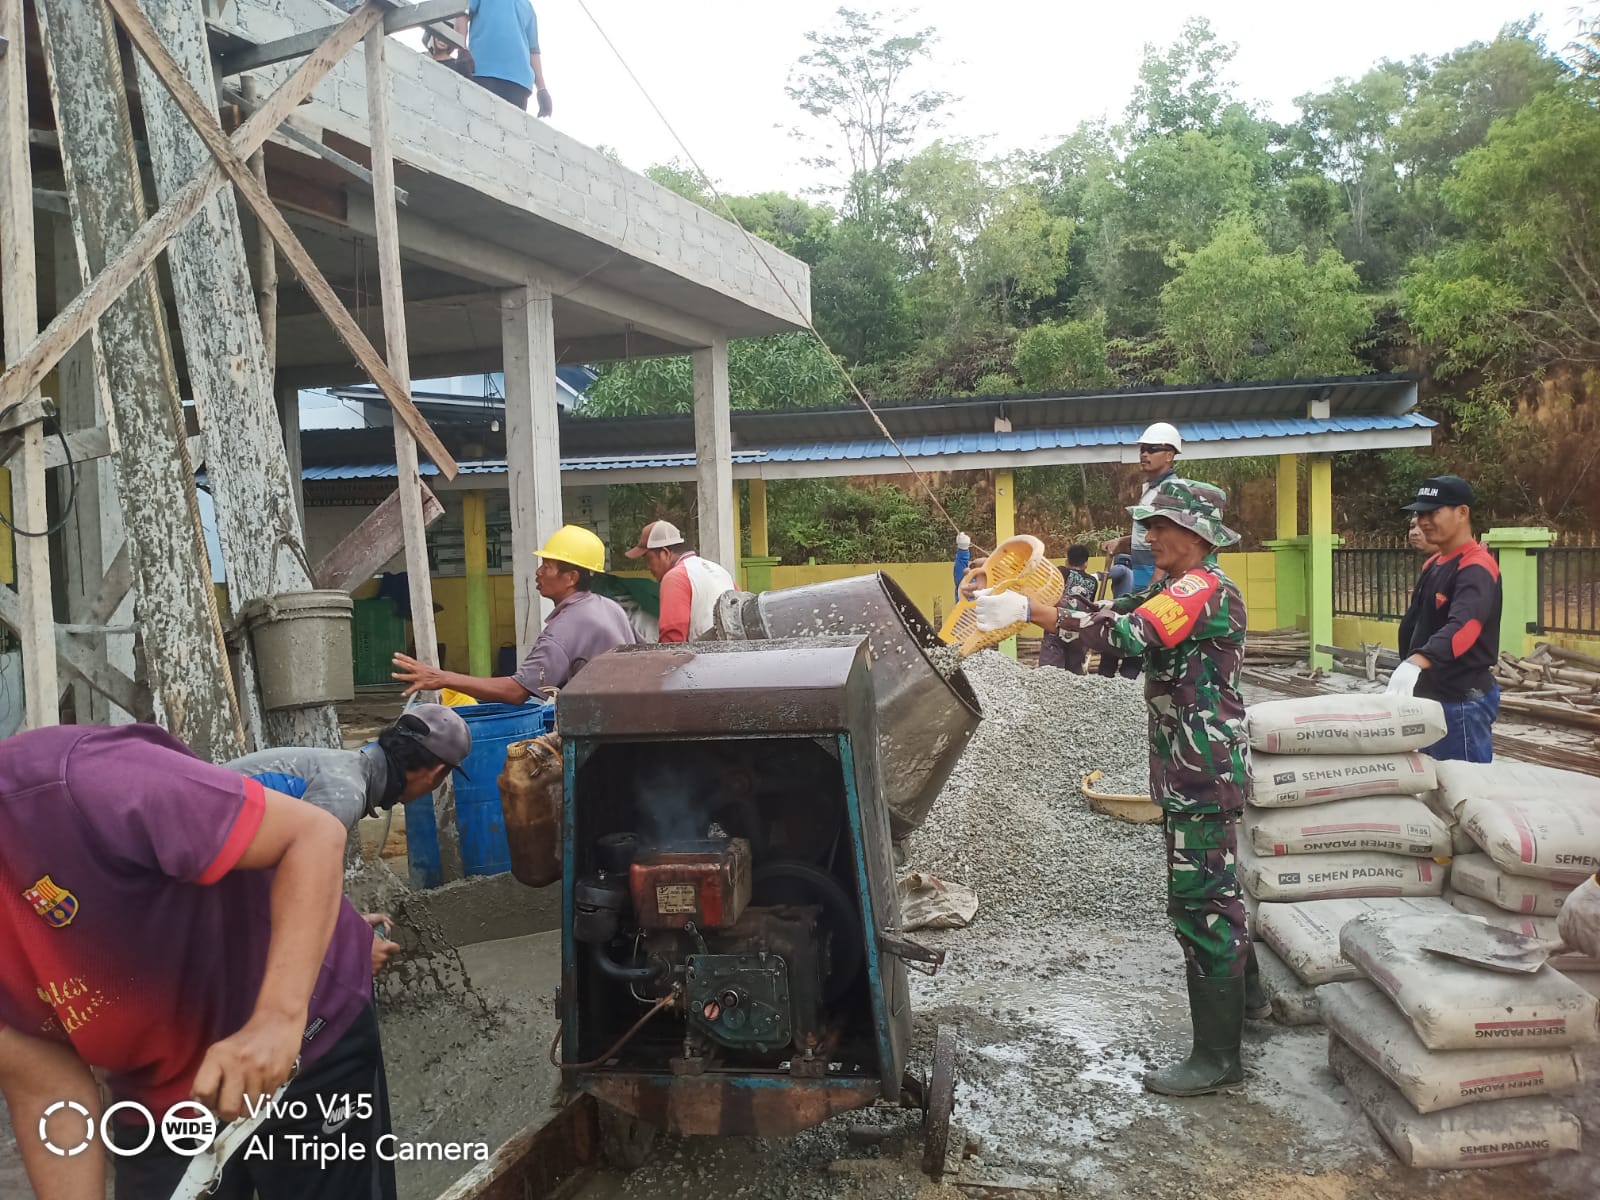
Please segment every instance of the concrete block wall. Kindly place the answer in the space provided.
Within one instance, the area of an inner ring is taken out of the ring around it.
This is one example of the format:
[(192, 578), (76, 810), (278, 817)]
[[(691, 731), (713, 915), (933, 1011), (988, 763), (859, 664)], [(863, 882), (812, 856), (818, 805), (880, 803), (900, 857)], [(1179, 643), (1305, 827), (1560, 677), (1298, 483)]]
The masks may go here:
[[(810, 315), (809, 267), (765, 242), (757, 242), (763, 263), (737, 226), (622, 166), (530, 114), (518, 110), (396, 40), (389, 58), (394, 82), (394, 147), (397, 157), (420, 168), (469, 185), (495, 198), (787, 321)], [(346, 14), (322, 0), (234, 0), (220, 22), (258, 43), (335, 23)], [(367, 103), (362, 53), (358, 47), (325, 79), (301, 114), (365, 145), (368, 141)], [(290, 62), (260, 72), (265, 90), (284, 80), (295, 65)]]

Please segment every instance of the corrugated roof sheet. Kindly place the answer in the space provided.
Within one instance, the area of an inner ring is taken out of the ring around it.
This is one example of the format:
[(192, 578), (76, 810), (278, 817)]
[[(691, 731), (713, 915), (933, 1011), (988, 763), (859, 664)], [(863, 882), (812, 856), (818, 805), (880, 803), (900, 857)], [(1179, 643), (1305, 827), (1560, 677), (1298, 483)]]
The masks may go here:
[[(1025, 429), (1012, 432), (971, 432), (903, 438), (900, 445), (908, 458), (934, 458), (946, 455), (1007, 452), (1018, 453), (1060, 449), (1129, 446), (1138, 438), (1142, 424), (1120, 424), (1049, 429)], [(1341, 416), (1323, 420), (1302, 417), (1185, 422), (1183, 432), (1186, 443), (1201, 444), (1327, 434), (1397, 431), (1435, 427), (1434, 421), (1414, 411), (1396, 415)], [(896, 451), (886, 439), (880, 438), (806, 443), (733, 451), (734, 464), (773, 462), (836, 462), (896, 457)], [(570, 458), (561, 459), (562, 471), (597, 471), (650, 468), (681, 468), (695, 465), (694, 453)], [(397, 470), (392, 463), (306, 467), (302, 475), (307, 481), (394, 478)], [(505, 474), (505, 460), (487, 459), (459, 463), (461, 474)], [(437, 475), (437, 467), (425, 461), (420, 468), (424, 475)]]

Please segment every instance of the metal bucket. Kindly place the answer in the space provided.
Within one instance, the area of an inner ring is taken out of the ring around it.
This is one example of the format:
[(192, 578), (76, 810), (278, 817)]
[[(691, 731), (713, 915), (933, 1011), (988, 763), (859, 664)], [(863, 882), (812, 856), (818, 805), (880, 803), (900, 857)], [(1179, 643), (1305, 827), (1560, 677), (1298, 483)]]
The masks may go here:
[(251, 637), (264, 706), (271, 711), (354, 699), (352, 640), (353, 603), (348, 593), (336, 589), (273, 594), (248, 603), (240, 616)]
[(757, 616), (761, 630), (770, 638), (858, 634), (868, 636), (872, 679), (877, 705), (881, 783), (890, 815), (892, 836), (898, 841), (920, 827), (982, 717), (979, 700), (963, 674), (940, 675), (926, 652), (944, 645), (935, 630), (893, 580), (881, 573), (763, 593), (746, 603), (743, 625), (748, 632)]

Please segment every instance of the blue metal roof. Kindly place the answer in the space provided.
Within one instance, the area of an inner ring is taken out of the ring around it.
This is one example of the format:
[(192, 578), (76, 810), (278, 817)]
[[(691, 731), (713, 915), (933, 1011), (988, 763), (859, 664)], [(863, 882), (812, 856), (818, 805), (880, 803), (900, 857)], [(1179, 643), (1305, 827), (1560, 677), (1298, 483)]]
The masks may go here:
[[(1004, 452), (1015, 453), (1091, 447), (1128, 447), (1135, 442), (1143, 426), (1138, 423), (1065, 428), (930, 435), (901, 439), (901, 446), (907, 458), (936, 458), (941, 456)], [(1184, 422), (1183, 433), (1186, 442), (1203, 444), (1301, 436), (1415, 430), (1435, 427), (1436, 422), (1414, 411), (1397, 415), (1371, 414), (1328, 418), (1261, 418)], [(893, 446), (883, 438), (804, 443), (733, 451), (733, 464), (863, 461), (897, 457)], [(626, 469), (692, 467), (696, 461), (694, 453), (562, 458), (562, 471), (601, 471)], [(307, 481), (394, 478), (397, 470), (392, 463), (306, 467), (302, 475)], [(505, 474), (505, 460), (487, 459), (459, 463), (461, 474)], [(437, 468), (430, 462), (420, 464), (423, 475), (437, 475)]]

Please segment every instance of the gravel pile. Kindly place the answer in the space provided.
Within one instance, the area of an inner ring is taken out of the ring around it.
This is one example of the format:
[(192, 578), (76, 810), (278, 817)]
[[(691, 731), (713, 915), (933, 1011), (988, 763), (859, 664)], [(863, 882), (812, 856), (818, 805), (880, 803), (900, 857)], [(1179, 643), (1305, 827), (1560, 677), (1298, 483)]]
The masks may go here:
[(1058, 669), (1028, 669), (992, 650), (968, 658), (964, 671), (983, 705), (984, 718), (926, 821), (910, 842), (910, 865), (974, 887), (981, 903), (974, 927), (1000, 926), (1009, 934), (1086, 924), (1109, 930), (1145, 925), (1164, 908), (1165, 884), (1159, 826), (1135, 826), (1092, 812), (1078, 790), (1082, 777), (1097, 768), (1106, 773), (1099, 790), (1144, 795), (1148, 790), (1147, 725), (1142, 685), (1132, 681), (1075, 675)]

